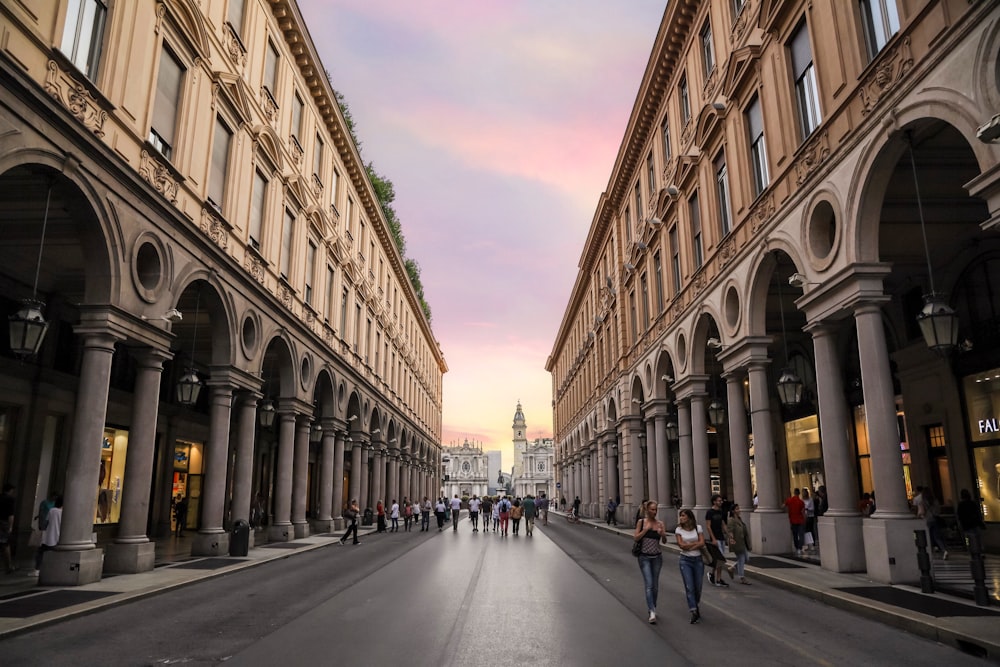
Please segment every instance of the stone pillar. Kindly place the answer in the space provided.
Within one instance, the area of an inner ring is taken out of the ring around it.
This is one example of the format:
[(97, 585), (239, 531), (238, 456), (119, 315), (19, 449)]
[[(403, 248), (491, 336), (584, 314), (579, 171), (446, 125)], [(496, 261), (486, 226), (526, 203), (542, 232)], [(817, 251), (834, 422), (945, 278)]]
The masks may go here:
[(617, 454), (616, 443), (613, 439), (605, 444), (606, 452), (606, 477), (607, 495), (611, 498), (619, 499), (620, 495), (618, 483), (617, 460)]
[(149, 510), (161, 375), (164, 361), (171, 357), (168, 352), (145, 348), (134, 353), (137, 369), (132, 409), (131, 427), (124, 479), (123, 501), (117, 536), (105, 554), (104, 571), (118, 573), (138, 573), (152, 570), (155, 558), (155, 544), (147, 538), (147, 518)]
[(910, 583), (919, 581), (920, 577), (913, 540), (913, 530), (923, 528), (923, 522), (911, 514), (906, 496), (891, 372), (880, 306), (875, 303), (863, 303), (854, 309), (871, 456), (872, 477), (877, 497), (877, 511), (863, 525), (867, 570), (869, 577), (883, 583)]
[[(237, 404), (238, 409), (236, 441), (236, 462), (234, 471), (232, 505), (232, 521), (244, 520), (249, 522), (253, 491), (253, 474), (258, 402), (262, 396), (256, 392), (245, 392), (240, 395)], [(251, 529), (249, 537), (249, 546), (254, 547), (255, 531)]]
[[(692, 429), (690, 404), (688, 398), (676, 401), (678, 416), (681, 490), (682, 507), (693, 510), (695, 506), (695, 475), (692, 448)], [(696, 520), (700, 520), (696, 514)]]
[(398, 449), (392, 448), (389, 452), (388, 465), (389, 469), (388, 474), (389, 481), (388, 485), (389, 491), (387, 499), (390, 504), (394, 498), (399, 503), (402, 499), (400, 480), (400, 458)]
[(656, 452), (656, 490), (655, 494), (658, 501), (658, 518), (664, 522), (668, 529), (676, 524), (676, 515), (671, 501), (672, 489), (670, 472), (669, 449), (666, 434), (667, 417), (663, 414), (657, 414), (654, 418), (654, 434), (653, 441)]
[(98, 445), (103, 439), (112, 357), (118, 338), (108, 331), (93, 331), (77, 329), (82, 341), (82, 360), (66, 474), (63, 516), (59, 543), (55, 550), (47, 553), (43, 561), (39, 581), (39, 585), (83, 585), (101, 580), (103, 551), (96, 548), (92, 539), (94, 519), (95, 495), (99, 483), (100, 449)]
[(585, 446), (581, 453), (581, 477), (582, 484), (581, 507), (585, 508), (591, 518), (593, 518), (593, 513), (591, 507), (592, 500), (591, 487), (591, 464), (589, 448)]
[(207, 388), (210, 392), (210, 430), (208, 442), (202, 498), (200, 527), (192, 542), (192, 555), (203, 556), (229, 555), (229, 535), (223, 527), (226, 501), (226, 487), (229, 453), (229, 438), (233, 389), (227, 380), (212, 385), (211, 381)]
[(653, 418), (645, 419), (645, 433), (648, 499), (657, 501), (658, 506), (661, 502), (658, 498), (658, 480), (655, 423)]
[(730, 372), (724, 374), (727, 392), (730, 452), (733, 486), (733, 501), (738, 503), (746, 515), (753, 511), (753, 504), (748, 442), (747, 419), (744, 403), (744, 395), (742, 377), (740, 373)]
[(331, 514), (334, 522), (334, 527), (338, 530), (345, 527), (342, 517), (344, 505), (345, 434), (338, 430), (335, 435), (333, 462), (333, 481)]
[(379, 443), (373, 443), (374, 447), (374, 454), (372, 462), (371, 488), (370, 491), (371, 507), (375, 508), (379, 500), (383, 500), (384, 464), (384, 455)]
[(711, 486), (706, 414), (705, 395), (701, 392), (690, 395), (690, 412), (692, 436), (692, 462), (694, 475), (695, 495), (695, 515), (698, 520), (702, 521), (706, 512), (711, 506)]
[(295, 538), (291, 519), (292, 474), (294, 455), (296, 416), (291, 410), (281, 408), (277, 417), (279, 422), (278, 431), (278, 441), (277, 470), (273, 500), (274, 516), (268, 532), (269, 540), (273, 542), (282, 541), (289, 541)]
[(315, 532), (320, 533), (330, 532), (334, 527), (333, 505), (334, 501), (335, 442), (337, 438), (335, 431), (335, 425), (332, 419), (324, 419), (321, 424), (322, 428), (320, 451), (320, 462), (319, 507), (318, 516), (312, 521)]
[(370, 508), (374, 510), (373, 502), (371, 502), (370, 485), (369, 481), (371, 465), (372, 449), (370, 444), (364, 443), (360, 459), (361, 460), (360, 473), (360, 484), (359, 493), (360, 497), (359, 506), (362, 513), (366, 509)]
[(362, 465), (362, 456), (363, 450), (361, 442), (354, 440), (353, 441), (349, 435), (344, 439), (345, 447), (350, 448), (351, 454), (351, 472), (349, 482), (348, 503), (352, 500), (357, 500), (363, 510), (363, 499), (361, 495)]
[(311, 417), (300, 413), (296, 421), (293, 460), (293, 478), (291, 504), (292, 508), (291, 519), (295, 540), (309, 535), (309, 528), (306, 519), (308, 480), (308, 469), (309, 447), (311, 427)]
[(624, 441), (627, 457), (626, 466), (627, 477), (624, 481), (623, 508), (624, 516), (632, 520), (643, 498), (643, 481), (642, 458), (639, 437), (641, 430), (641, 418), (630, 418), (626, 423), (626, 437)]
[(767, 376), (768, 359), (755, 359), (749, 364), (748, 374), (750, 387), (752, 428), (754, 436), (754, 464), (757, 482), (758, 506), (751, 516), (751, 537), (753, 551), (759, 554), (787, 553), (792, 550), (792, 538), (787, 516), (780, 499), (777, 477), (777, 460), (774, 447)]
[(604, 515), (602, 509), (606, 501), (602, 502), (602, 497), (600, 481), (601, 465), (603, 457), (599, 455), (599, 450), (597, 442), (595, 441), (591, 443), (589, 450), (591, 478), (590, 477), (592, 507), (591, 511), (592, 517), (599, 518)]

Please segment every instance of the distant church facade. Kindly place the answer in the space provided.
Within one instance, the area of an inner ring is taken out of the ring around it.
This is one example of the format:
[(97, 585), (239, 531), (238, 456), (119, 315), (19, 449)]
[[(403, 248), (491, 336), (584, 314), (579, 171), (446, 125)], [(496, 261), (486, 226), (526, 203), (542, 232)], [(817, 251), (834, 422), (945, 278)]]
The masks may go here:
[(549, 498), (555, 497), (554, 472), (554, 442), (552, 438), (538, 438), (528, 442), (526, 422), (521, 403), (518, 401), (512, 425), (512, 431), (515, 463), (513, 467), (512, 484), (512, 492), (515, 496), (524, 497), (529, 494), (536, 497), (545, 492)]

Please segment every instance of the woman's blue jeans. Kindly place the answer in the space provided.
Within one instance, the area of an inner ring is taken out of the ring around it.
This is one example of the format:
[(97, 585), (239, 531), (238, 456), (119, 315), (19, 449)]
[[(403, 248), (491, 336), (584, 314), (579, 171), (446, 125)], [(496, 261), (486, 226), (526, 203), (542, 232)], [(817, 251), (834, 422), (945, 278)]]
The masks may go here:
[(662, 567), (662, 554), (654, 556), (649, 556), (643, 555), (638, 557), (638, 563), (643, 577), (645, 589), (645, 594), (648, 610), (655, 611), (656, 607), (659, 584), (658, 584), (660, 572)]
[(688, 606), (690, 611), (694, 611), (698, 608), (700, 601), (704, 576), (704, 564), (700, 555), (696, 557), (681, 556), (679, 559), (679, 566), (685, 589)]

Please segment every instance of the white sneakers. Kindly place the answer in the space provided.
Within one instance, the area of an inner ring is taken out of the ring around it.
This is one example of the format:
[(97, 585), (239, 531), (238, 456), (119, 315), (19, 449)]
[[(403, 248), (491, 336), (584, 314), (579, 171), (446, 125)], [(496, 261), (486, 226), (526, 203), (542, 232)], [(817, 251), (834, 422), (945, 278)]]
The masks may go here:
[(653, 610), (649, 612), (649, 617), (648, 622), (651, 624), (656, 624), (657, 620), (656, 614)]

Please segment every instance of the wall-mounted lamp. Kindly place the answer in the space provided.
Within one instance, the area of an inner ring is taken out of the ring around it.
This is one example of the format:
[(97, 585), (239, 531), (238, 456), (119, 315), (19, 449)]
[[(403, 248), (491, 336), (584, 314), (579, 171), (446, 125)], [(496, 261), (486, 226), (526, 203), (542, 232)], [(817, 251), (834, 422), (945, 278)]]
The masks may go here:
[(936, 293), (920, 192), (912, 144), (912, 133), (908, 131), (906, 137), (913, 175), (917, 205), (926, 258), (930, 292), (924, 297), (925, 305), (917, 316), (917, 320), (926, 343), (930, 350), (942, 356), (948, 355), (957, 345), (959, 321), (957, 313), (949, 306), (944, 295)]
[(671, 185), (666, 188), (668, 194), (672, 197), (677, 197), (679, 193), (679, 191), (677, 187), (673, 185)]
[(358, 416), (356, 415), (350, 415), (347, 420), (348, 422), (352, 422), (358, 419)]
[(164, 315), (149, 317), (144, 315), (140, 318), (147, 321), (152, 320), (161, 320), (173, 323), (183, 320), (183, 315), (178, 309), (170, 309)]
[(14, 355), (21, 357), (28, 357), (36, 355), (41, 345), (47, 330), (48, 324), (42, 313), (45, 303), (37, 298), (37, 287), (42, 259), (53, 185), (51, 178), (48, 182), (48, 187), (38, 256), (32, 294), (32, 298), (22, 300), (22, 308), (15, 314), (9, 317), (9, 338), (11, 350)]
[(788, 284), (792, 286), (801, 288), (807, 285), (816, 285), (820, 283), (808, 281), (806, 276), (800, 273), (793, 273), (788, 280)]
[(802, 380), (791, 369), (787, 346), (787, 341), (781, 285), (779, 280), (778, 285), (778, 295), (785, 363), (785, 367), (782, 371), (777, 384), (780, 402), (786, 407), (794, 407), (800, 405), (803, 388)]
[(673, 377), (666, 374), (665, 374), (661, 376), (661, 380), (662, 380), (669, 383), (674, 381)]
[(624, 269), (627, 271), (632, 271), (636, 268), (633, 264), (629, 262), (624, 265)]
[(315, 443), (320, 441), (322, 437), (323, 430), (321, 425), (319, 422), (315, 422), (312, 427), (310, 433), (310, 441)]
[(722, 349), (724, 346), (719, 338), (711, 337), (706, 342), (707, 347), (711, 349)]

